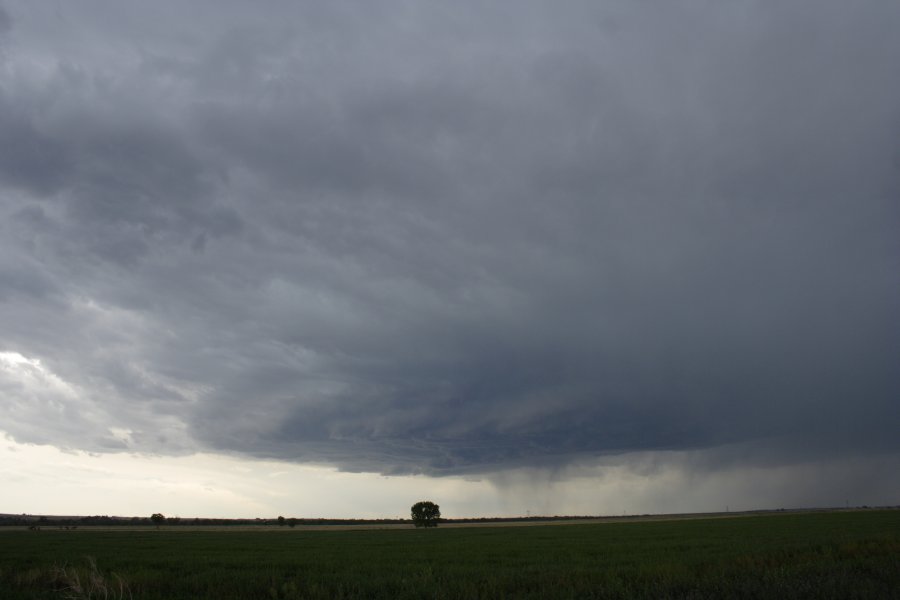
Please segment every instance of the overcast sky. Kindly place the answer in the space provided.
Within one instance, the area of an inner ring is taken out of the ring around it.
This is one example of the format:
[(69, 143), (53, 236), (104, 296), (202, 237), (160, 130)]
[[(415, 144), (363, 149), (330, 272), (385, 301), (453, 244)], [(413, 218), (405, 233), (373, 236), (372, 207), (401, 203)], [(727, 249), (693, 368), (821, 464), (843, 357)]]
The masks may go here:
[[(535, 511), (596, 513), (714, 509), (739, 497), (746, 507), (900, 502), (900, 121), (900, 5), (893, 0), (755, 1), (493, 1), (52, 1), (0, 0), (0, 432), (0, 474), (11, 482), (0, 512), (102, 512), (133, 515), (137, 496), (164, 503), (151, 482), (215, 478), (222, 493), (258, 495), (260, 473), (293, 473), (280, 498), (231, 503), (167, 489), (180, 514), (251, 516), (288, 507), (325, 516), (393, 516), (421, 497), (443, 494), (457, 515)], [(69, 497), (41, 494), (67, 481)]]

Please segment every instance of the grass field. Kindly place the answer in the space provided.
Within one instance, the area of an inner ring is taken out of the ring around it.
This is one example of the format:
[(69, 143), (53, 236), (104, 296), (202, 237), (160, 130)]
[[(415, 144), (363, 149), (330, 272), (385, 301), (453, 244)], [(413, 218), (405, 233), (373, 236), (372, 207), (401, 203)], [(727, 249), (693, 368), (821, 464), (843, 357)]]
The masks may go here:
[(900, 598), (900, 510), (875, 510), (687, 520), (510, 527), (302, 531), (282, 529), (253, 531), (154, 529), (122, 531), (111, 530), (43, 531), (10, 530), (0, 533), (0, 597), (5, 600), (59, 598), (218, 599), (371, 598)]

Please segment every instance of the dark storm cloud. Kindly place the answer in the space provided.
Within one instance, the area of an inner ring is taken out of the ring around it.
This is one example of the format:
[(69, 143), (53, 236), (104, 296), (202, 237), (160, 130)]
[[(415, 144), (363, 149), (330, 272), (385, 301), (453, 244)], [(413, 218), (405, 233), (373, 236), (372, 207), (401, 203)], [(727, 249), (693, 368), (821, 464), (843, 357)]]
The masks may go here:
[(853, 4), (575, 3), (546, 10), (538, 3), (445, 6), (283, 3), (252, 14), (241, 3), (206, 5), (188, 23), (172, 9), (87, 5), (80, 13), (9, 2), (0, 103), (0, 179), (4, 201), (0, 306), (2, 350), (42, 362), (7, 370), (2, 426), (19, 439), (101, 450), (124, 445), (153, 453), (205, 449), (336, 465), (347, 470), (444, 473), (567, 463), (573, 458), (643, 451), (752, 447), (741, 462), (898, 452), (897, 307), (900, 296), (900, 81), (894, 72), (900, 11), (891, 1)]

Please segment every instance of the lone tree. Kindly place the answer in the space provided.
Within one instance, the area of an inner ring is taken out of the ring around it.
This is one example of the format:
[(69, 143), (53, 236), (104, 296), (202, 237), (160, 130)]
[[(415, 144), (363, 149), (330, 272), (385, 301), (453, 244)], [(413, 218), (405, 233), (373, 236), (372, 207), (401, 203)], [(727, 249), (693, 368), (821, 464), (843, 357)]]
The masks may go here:
[(166, 521), (166, 517), (160, 513), (153, 513), (150, 518), (151, 522), (155, 525), (158, 530), (160, 526)]
[(436, 527), (439, 522), (441, 514), (438, 505), (430, 501), (421, 501), (414, 504), (411, 508), (411, 515), (413, 522), (416, 527)]

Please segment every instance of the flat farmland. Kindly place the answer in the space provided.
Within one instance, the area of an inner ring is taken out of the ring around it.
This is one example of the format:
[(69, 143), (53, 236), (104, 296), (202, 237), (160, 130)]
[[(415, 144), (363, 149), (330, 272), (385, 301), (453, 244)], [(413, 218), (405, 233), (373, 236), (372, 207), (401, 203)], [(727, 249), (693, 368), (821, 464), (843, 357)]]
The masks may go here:
[(900, 510), (867, 510), (717, 518), (557, 524), (523, 527), (441, 527), (430, 530), (398, 529), (321, 530), (197, 528), (43, 530), (8, 529), (0, 532), (0, 597), (5, 600), (62, 598), (215, 599), (375, 598), (900, 598)]

